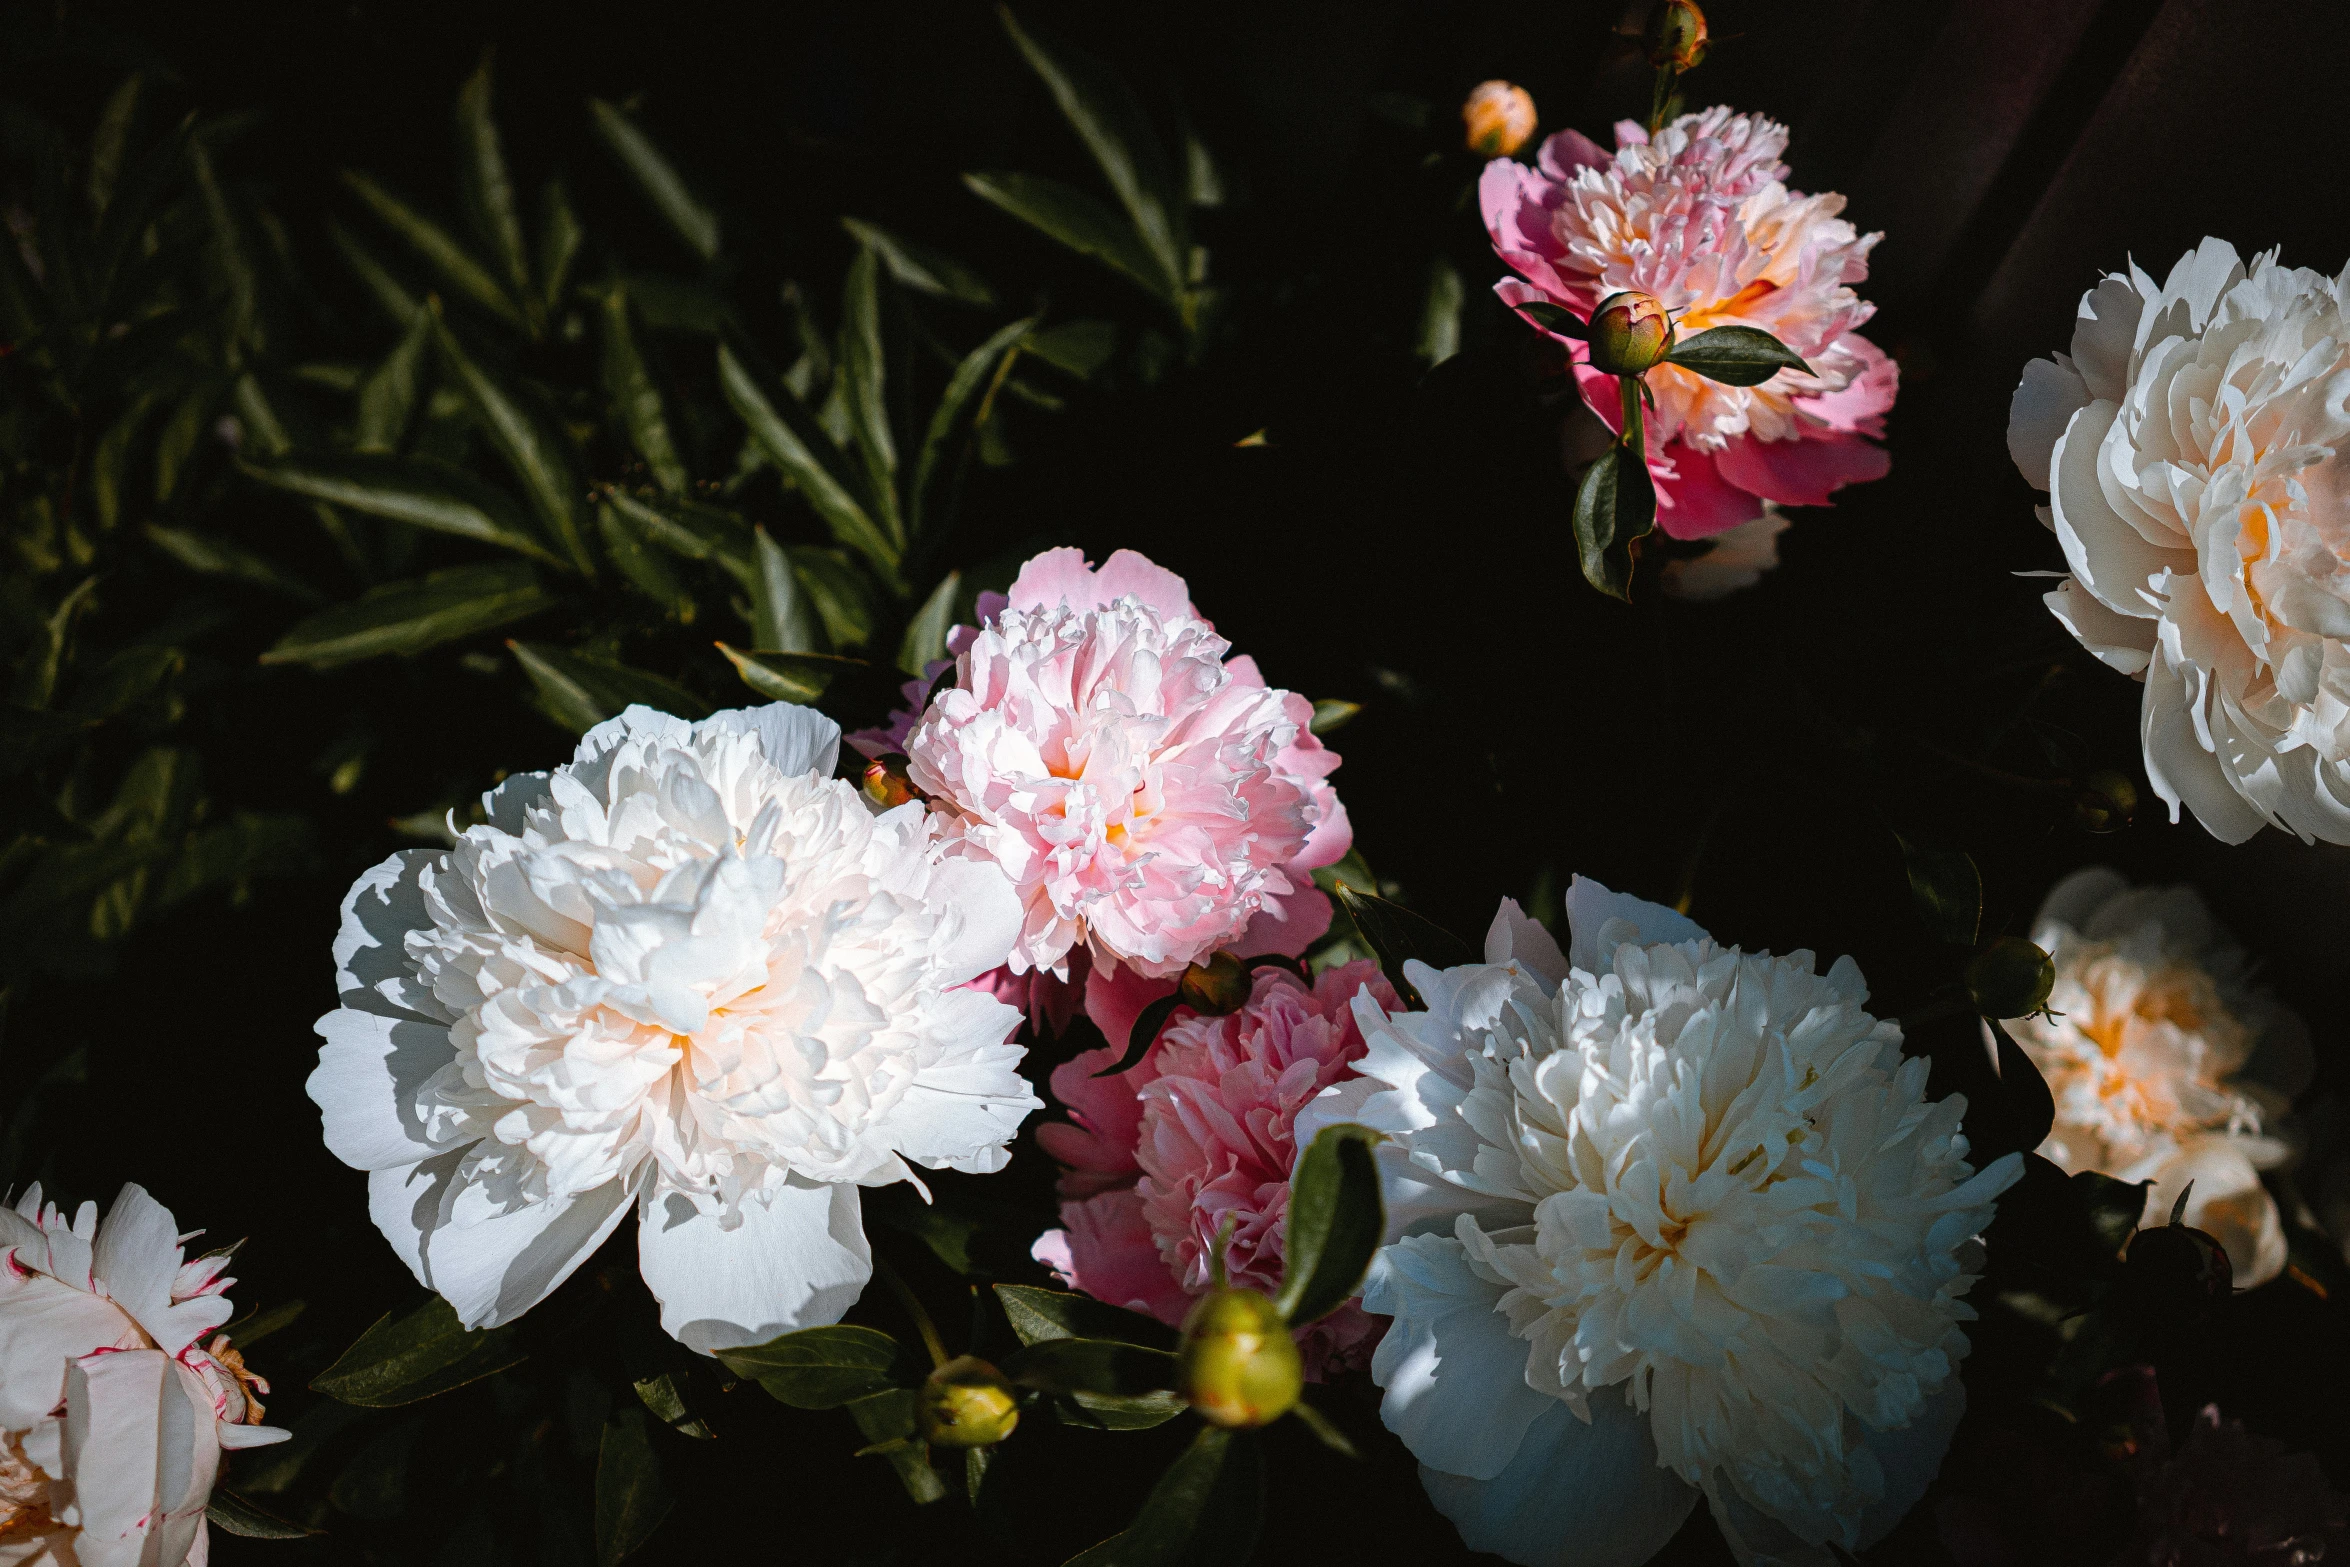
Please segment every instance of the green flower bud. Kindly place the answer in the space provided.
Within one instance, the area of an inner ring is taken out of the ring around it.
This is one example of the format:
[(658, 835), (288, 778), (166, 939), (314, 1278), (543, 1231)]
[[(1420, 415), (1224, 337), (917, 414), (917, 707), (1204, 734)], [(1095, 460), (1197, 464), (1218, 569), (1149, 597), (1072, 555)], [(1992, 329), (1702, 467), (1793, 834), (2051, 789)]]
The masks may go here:
[(1202, 1013), (1220, 1016), (1237, 1012), (1247, 1001), (1253, 988), (1253, 977), (1246, 965), (1228, 952), (1216, 952), (1204, 962), (1191, 964), (1179, 979), (1178, 994), (1183, 1003)]
[(1588, 324), (1591, 366), (1611, 375), (1638, 376), (1663, 361), (1675, 344), (1673, 324), (1663, 305), (1651, 295), (1628, 291), (1607, 296), (1593, 313)]
[(1015, 1391), (993, 1364), (966, 1354), (936, 1368), (919, 1391), (919, 1423), (924, 1439), (935, 1446), (977, 1448), (997, 1444), (1012, 1434), (1020, 1418)]
[(881, 808), (888, 809), (926, 797), (912, 785), (907, 770), (907, 759), (902, 755), (892, 754), (874, 760), (866, 767), (862, 776), (861, 787), (866, 796)]
[(1212, 1290), (1197, 1301), (1186, 1319), (1178, 1355), (1178, 1386), (1194, 1409), (1206, 1420), (1225, 1427), (1262, 1427), (1295, 1407), (1303, 1386), (1302, 1360), (1289, 1329), (1266, 1296), (1252, 1289), (1229, 1287)]
[(1708, 45), (1708, 27), (1703, 13), (1693, 0), (1668, 0), (1651, 15), (1646, 37), (1651, 64), (1660, 69), (1689, 70), (1702, 62)]
[(2119, 831), (2130, 824), (2138, 803), (2138, 792), (2132, 780), (2117, 771), (2100, 769), (2080, 778), (2073, 808), (2074, 820), (2086, 830), (2095, 833)]
[(1984, 1016), (2001, 1019), (2025, 1017), (2044, 1008), (2053, 988), (2055, 973), (2051, 956), (2029, 941), (2018, 937), (2001, 937), (1978, 950), (1968, 964), (1965, 979), (1976, 1008)]

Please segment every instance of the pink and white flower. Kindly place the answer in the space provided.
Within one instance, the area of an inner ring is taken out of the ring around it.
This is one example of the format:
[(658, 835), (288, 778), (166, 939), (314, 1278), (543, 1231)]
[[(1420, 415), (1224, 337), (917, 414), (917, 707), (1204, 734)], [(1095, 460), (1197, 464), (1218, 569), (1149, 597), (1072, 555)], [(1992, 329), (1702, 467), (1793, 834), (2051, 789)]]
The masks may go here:
[(1327, 927), (1328, 904), (1306, 874), (1345, 855), (1352, 831), (1327, 777), (1339, 760), (1310, 733), (1311, 703), (1270, 686), (1193, 607), (1182, 579), (1129, 550), (1116, 553), (1096, 571), (1076, 549), (1056, 549), (1029, 560), (1003, 601), (982, 603), (983, 625), (954, 636), (955, 678), (904, 733), (910, 781), (928, 796), (961, 853), (999, 865), (1018, 889), (1024, 921), (1007, 967), (1012, 978), (1037, 970), (1068, 980), (1079, 953), (1103, 972), (1165, 977), (1267, 925), (1303, 934), (1296, 951)]
[[(1299, 1149), (1295, 1123), (1300, 1109), (1327, 1088), (1352, 1077), (1365, 1043), (1349, 1007), (1360, 991), (1383, 1007), (1400, 1005), (1376, 964), (1364, 960), (1333, 968), (1309, 986), (1279, 967), (1258, 970), (1249, 1002), (1228, 1017), (1182, 1013), (1130, 1072), (1105, 1079), (1093, 1075), (1124, 1055), (1123, 1043), (1081, 1054), (1055, 1070), (1052, 1086), (1074, 1121), (1039, 1128), (1039, 1145), (1064, 1164), (1062, 1225), (1039, 1240), (1036, 1254), (1074, 1288), (1175, 1325), (1212, 1281), (1211, 1258), (1220, 1240), (1230, 1282), (1273, 1293), (1282, 1277), (1289, 1182)], [(1310, 1375), (1319, 1377), (1361, 1363), (1377, 1338), (1378, 1325), (1351, 1302), (1309, 1329), (1300, 1339)]]
[(136, 1184), (124, 1186), (102, 1223), (94, 1203), (84, 1203), (70, 1221), (34, 1185), (12, 1209), (0, 1209), (0, 1567), (201, 1567), (209, 1554), (205, 1510), (226, 1451), (284, 1441), (290, 1432), (259, 1424), (267, 1384), (248, 1372), (224, 1335), (203, 1338), (231, 1317), (225, 1254), (187, 1260), (173, 1216)]
[[(1807, 362), (1812, 374), (1786, 369), (1755, 388), (1730, 387), (1665, 364), (1645, 377), (1656, 403), (1647, 420), (1647, 454), (1658, 494), (1658, 527), (1677, 539), (1701, 538), (1762, 516), (1763, 504), (1821, 505), (1842, 485), (1883, 477), (1890, 459), (1874, 444), (1897, 391), (1898, 367), (1856, 331), (1875, 309), (1854, 292), (1875, 241), (1842, 219), (1843, 196), (1798, 194), (1785, 187), (1787, 129), (1765, 118), (1718, 107), (1679, 117), (1651, 137), (1636, 121), (1618, 124), (1613, 154), (1571, 129), (1546, 139), (1535, 167), (1497, 159), (1483, 172), (1479, 199), (1496, 252), (1520, 277), (1502, 280), (1496, 291), (1511, 306), (1546, 300), (1587, 319), (1603, 298), (1623, 290), (1651, 294), (1671, 312), (1681, 339), (1723, 324), (1766, 330)], [(1621, 428), (1615, 379), (1590, 368), (1584, 344), (1569, 342), (1584, 399), (1611, 428)]]

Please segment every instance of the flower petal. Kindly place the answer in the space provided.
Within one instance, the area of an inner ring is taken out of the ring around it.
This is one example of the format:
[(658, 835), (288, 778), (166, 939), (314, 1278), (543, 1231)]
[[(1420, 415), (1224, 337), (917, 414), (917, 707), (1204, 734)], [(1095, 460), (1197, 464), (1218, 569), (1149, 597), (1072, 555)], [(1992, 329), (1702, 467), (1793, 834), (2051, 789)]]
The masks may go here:
[(323, 1016), (315, 1030), (325, 1041), (316, 1067), (306, 1082), (306, 1093), (321, 1110), (326, 1145), (336, 1157), (353, 1168), (372, 1171), (410, 1165), (438, 1151), (417, 1109), (417, 1091), (455, 1055), (445, 1025), (344, 1007)]
[(723, 732), (751, 732), (757, 734), (762, 752), (778, 770), (790, 775), (815, 774), (829, 777), (836, 769), (841, 736), (839, 725), (816, 709), (779, 702), (755, 707), (719, 711), (695, 727)]
[(127, 1183), (119, 1192), (100, 1227), (93, 1250), (92, 1271), (116, 1305), (133, 1317), (166, 1355), (176, 1355), (204, 1333), (226, 1322), (234, 1310), (225, 1295), (212, 1292), (175, 1304), (172, 1298), (173, 1284), (184, 1257), (174, 1216), (140, 1186)]
[(1365, 1311), (1395, 1318), (1372, 1361), (1373, 1380), (1386, 1390), (1380, 1417), (1422, 1463), (1456, 1476), (1489, 1481), (1509, 1468), (1530, 1425), (1557, 1401), (1530, 1388), (1525, 1381), (1526, 1349), (1498, 1309), (1503, 1288), (1472, 1271), (1460, 1241), (1448, 1236), (1416, 1236), (1382, 1248), (1376, 1255), (1361, 1297)]
[(861, 1294), (872, 1272), (871, 1250), (861, 1225), (858, 1189), (850, 1183), (817, 1183), (794, 1175), (789, 1183), (745, 1199), (734, 1228), (675, 1194), (645, 1205), (639, 1236), (640, 1263), (646, 1283), (662, 1304), (662, 1326), (687, 1346), (702, 1353), (764, 1342), (794, 1329), (836, 1323)]
[(1531, 1424), (1510, 1463), (1491, 1479), (1473, 1479), (1422, 1466), (1421, 1477), (1432, 1503), (1456, 1524), (1468, 1549), (1493, 1553), (1524, 1567), (1640, 1567), (1669, 1542), (1698, 1502), (1700, 1492), (1660, 1466), (1646, 1418), (1613, 1392), (1593, 1398), (1588, 1424), (1556, 1400)]
[(550, 1196), (500, 1211), (480, 1185), (453, 1179), (433, 1225), (421, 1234), (424, 1281), (447, 1299), (466, 1328), (494, 1327), (512, 1321), (550, 1294), (604, 1241), (629, 1207), (627, 1183), (616, 1179), (584, 1194)]
[[(1618, 940), (1644, 945), (1702, 940), (1708, 933), (1684, 915), (1663, 906), (1613, 891), (1596, 881), (1574, 875), (1563, 901), (1570, 934), (1568, 960), (1574, 968), (1593, 974), (1607, 973), (1613, 959), (1613, 948)], [(1603, 934), (1610, 923), (1627, 922), (1633, 929), (1610, 938)]]

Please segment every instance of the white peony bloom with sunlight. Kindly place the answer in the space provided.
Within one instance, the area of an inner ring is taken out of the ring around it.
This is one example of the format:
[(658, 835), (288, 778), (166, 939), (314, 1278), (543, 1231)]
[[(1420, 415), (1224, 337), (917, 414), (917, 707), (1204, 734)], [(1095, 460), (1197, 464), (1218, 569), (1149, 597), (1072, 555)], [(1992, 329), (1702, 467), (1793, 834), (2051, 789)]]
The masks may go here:
[(125, 1185), (101, 1223), (95, 1203), (84, 1203), (70, 1221), (53, 1205), (44, 1205), (36, 1183), (12, 1209), (0, 1208), (0, 1567), (201, 1567), (208, 1555), (206, 1508), (226, 1451), (284, 1441), (290, 1432), (260, 1424), (267, 1384), (249, 1373), (224, 1335), (204, 1336), (231, 1318), (225, 1253), (187, 1260), (173, 1215), (137, 1185)]
[(2238, 1288), (2255, 1287), (2281, 1274), (2288, 1248), (2276, 1204), (2259, 1173), (2284, 1161), (2288, 1146), (2268, 1134), (2310, 1072), (2310, 1048), (2300, 1019), (2246, 982), (2247, 960), (2191, 888), (2132, 888), (2118, 872), (2101, 867), (2075, 872), (2051, 890), (2036, 921), (2032, 939), (2052, 956), (2057, 974), (2046, 1014), (2012, 1022), (2008, 1028), (2048, 1081), (2056, 1102), (2056, 1123), (2039, 1153), (2069, 1172), (2098, 1171), (2124, 1181), (2152, 1181), (2142, 1223), (2165, 1223), (2178, 1197), (2193, 1184), (2183, 1222), (2212, 1234), (2228, 1251)]
[(1443, 971), (1405, 965), (1429, 1010), (1388, 1014), (1362, 996), (1354, 1003), (1368, 1046), (1358, 1079), (1324, 1092), (1297, 1131), (1353, 1120), (1388, 1134), (1380, 1151), (1390, 1230), (1362, 1295), (1365, 1309), (1394, 1319), (1372, 1362), (1386, 1423), (1419, 1458), (1427, 1491), (1470, 1546), (1531, 1567), (1635, 1567), (1666, 1545), (1702, 1496), (1742, 1562), (1825, 1565), (1887, 1533), (1931, 1480), (1963, 1408), (1966, 1302), (1994, 1198), (2021, 1174), (2019, 1154), (1971, 1169), (1958, 1098), (1926, 1098), (1927, 1062), (1903, 1057), (1897, 1027), (1868, 1013), (1863, 979), (1849, 958), (1819, 976), (1810, 953), (1775, 956), (1721, 948), (1686, 917), (1576, 878), (1566, 898), (1570, 952), (1506, 901), (1487, 939), (1486, 961)]
[(2230, 245), (2208, 238), (2158, 285), (2140, 269), (2109, 276), (2082, 299), (2070, 354), (2028, 364), (2010, 409), (2009, 450), (2026, 479), (2051, 496), (2041, 518), (2058, 536), (2071, 576), (2045, 599), (2057, 619), (2100, 661), (2144, 681), (2141, 728), (2148, 776), (2176, 820), (2182, 803), (2219, 840), (2239, 843), (2271, 823), (2309, 839), (2350, 844), (2350, 455), (2350, 330), (2343, 277), (2278, 266), (2273, 251), (2244, 264)]
[(816, 711), (777, 703), (689, 723), (637, 706), (588, 732), (568, 766), (509, 779), (485, 799), (489, 817), (446, 851), (404, 851), (370, 871), (352, 888), (335, 952), (343, 1006), (318, 1024), (326, 1043), (309, 1084), (334, 1154), (369, 1174), (372, 1216), (422, 1282), (445, 1296), (468, 1327), (510, 1322), (552, 1291), (635, 1209), (642, 1271), (671, 1334), (704, 1353), (839, 1319), (871, 1275), (857, 1189), (917, 1178), (912, 1167), (996, 1171), (1022, 1117), (1041, 1104), (1018, 1074), (1017, 1011), (964, 984), (1002, 963), (1020, 926), (1019, 902), (993, 865), (948, 859), (920, 802), (877, 814), (853, 785), (833, 777), (840, 731)]

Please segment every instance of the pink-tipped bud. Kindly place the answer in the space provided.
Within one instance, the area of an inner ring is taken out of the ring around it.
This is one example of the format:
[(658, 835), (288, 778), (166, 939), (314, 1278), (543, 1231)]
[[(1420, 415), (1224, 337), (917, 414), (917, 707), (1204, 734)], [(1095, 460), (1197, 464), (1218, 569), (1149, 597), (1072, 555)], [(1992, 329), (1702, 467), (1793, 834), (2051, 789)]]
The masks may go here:
[(1671, 318), (1660, 301), (1645, 293), (1625, 291), (1604, 298), (1589, 320), (1590, 364), (1599, 371), (1618, 376), (1639, 376), (1663, 361), (1674, 346), (1675, 336)]
[(1650, 63), (1660, 69), (1688, 70), (1703, 62), (1708, 42), (1708, 28), (1704, 14), (1692, 0), (1668, 0), (1652, 14), (1647, 31), (1647, 41)]
[(1265, 1295), (1249, 1288), (1216, 1288), (1199, 1298), (1187, 1316), (1178, 1353), (1178, 1386), (1197, 1413), (1212, 1423), (1230, 1428), (1266, 1425), (1295, 1407), (1302, 1391), (1304, 1367), (1290, 1329)]
[(1469, 151), (1488, 158), (1513, 156), (1532, 136), (1537, 124), (1537, 108), (1527, 90), (1499, 79), (1478, 83), (1463, 104), (1462, 115), (1466, 131), (1465, 143)]

